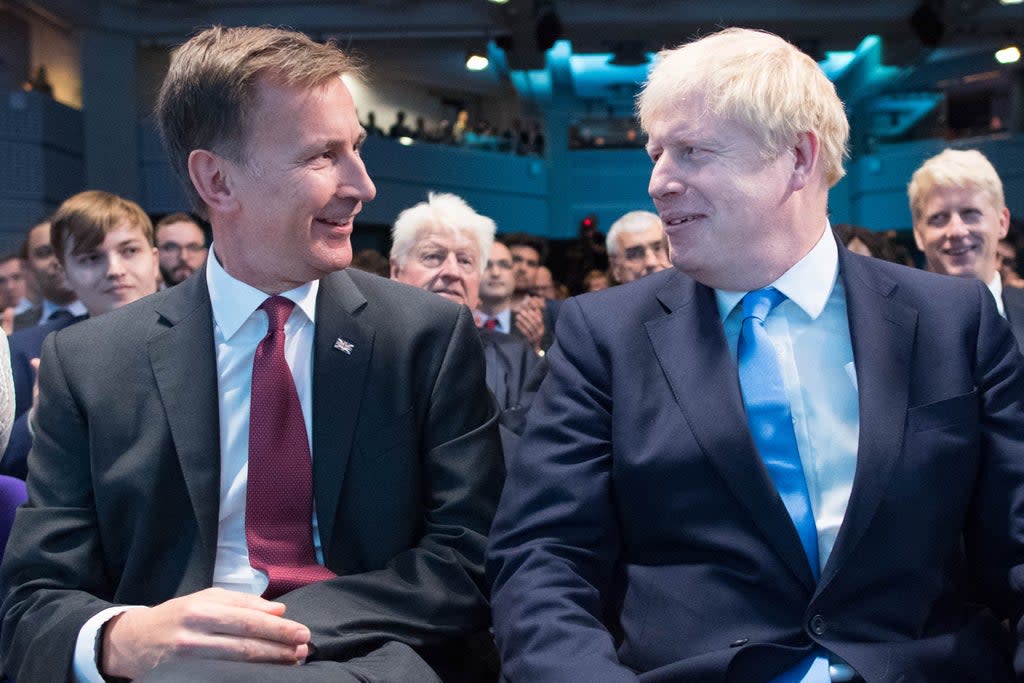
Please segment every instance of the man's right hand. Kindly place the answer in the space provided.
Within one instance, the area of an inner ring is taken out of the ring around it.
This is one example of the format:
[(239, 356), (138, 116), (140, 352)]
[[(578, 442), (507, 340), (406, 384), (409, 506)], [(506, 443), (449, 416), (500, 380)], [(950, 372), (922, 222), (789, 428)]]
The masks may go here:
[(117, 615), (106, 624), (103, 633), (101, 671), (104, 675), (133, 679), (170, 659), (192, 657), (241, 661), (298, 664), (308, 656), (310, 632), (305, 625), (283, 618), (285, 604), (265, 600), (257, 596), (211, 587), (200, 592), (167, 601), (151, 608), (132, 609)]

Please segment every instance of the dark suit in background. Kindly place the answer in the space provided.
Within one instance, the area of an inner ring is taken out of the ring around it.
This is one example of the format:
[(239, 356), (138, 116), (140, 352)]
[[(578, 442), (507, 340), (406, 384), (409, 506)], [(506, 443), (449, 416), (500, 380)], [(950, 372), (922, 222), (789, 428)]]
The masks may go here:
[[(488, 624), (487, 603), (482, 572), (483, 549), (500, 483), (501, 459), (493, 405), (485, 389), (483, 359), (469, 312), (441, 299), (356, 271), (342, 271), (320, 280), (314, 345), (312, 453), (314, 493), (325, 564), (339, 576), (282, 595), (289, 617), (310, 627), (315, 661), (359, 659), (385, 648), (412, 648), (444, 676), (459, 677), (463, 640)], [(210, 304), (204, 272), (178, 286), (52, 336), (44, 344), (28, 506), (19, 511), (2, 570), (9, 589), (4, 611), (2, 646), (5, 671), (20, 681), (67, 679), (76, 636), (87, 618), (113, 604), (151, 605), (210, 586), (217, 543), (219, 458), (217, 375)], [(338, 338), (352, 343), (351, 355), (334, 348)], [(390, 680), (389, 658), (380, 677), (360, 680)]]
[(1004, 311), (1011, 328), (1020, 348), (1024, 353), (1024, 289), (1009, 286), (1003, 283), (1002, 296)]

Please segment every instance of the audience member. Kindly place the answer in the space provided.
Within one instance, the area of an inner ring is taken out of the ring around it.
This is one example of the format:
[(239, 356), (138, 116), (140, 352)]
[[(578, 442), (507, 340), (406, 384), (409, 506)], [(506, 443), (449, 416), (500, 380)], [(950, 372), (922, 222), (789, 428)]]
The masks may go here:
[(1015, 241), (1007, 237), (1000, 240), (997, 246), (997, 269), (1004, 285), (1016, 287), (1024, 287), (1024, 282), (1017, 270), (1017, 258), (1018, 250)]
[(6, 449), (14, 421), (13, 413), (14, 409), (14, 389), (10, 366), (9, 349), (6, 343), (6, 333), (0, 330), (0, 451)]
[(515, 277), (513, 273), (512, 255), (507, 246), (499, 241), (492, 241), (479, 289), (479, 309), (477, 314), (478, 326), (508, 335), (514, 329), (513, 314), (511, 309), (512, 299), (515, 287)]
[(404, 111), (400, 110), (396, 112), (396, 121), (390, 128), (388, 134), (389, 138), (394, 138), (411, 137), (413, 132), (405, 123), (406, 115)]
[(358, 153), (364, 135), (342, 75), (353, 65), (333, 44), (319, 45), (300, 33), (268, 28), (213, 28), (201, 32), (175, 51), (158, 99), (155, 117), (172, 163), (197, 211), (211, 223), (214, 253), (196, 278), (46, 338), (42, 354), (28, 505), (17, 516), (1, 569), (6, 586), (0, 644), (6, 674), (17, 681), (118, 678), (164, 681), (403, 681), (476, 680), (463, 666), (466, 640), (489, 624), (482, 568), (485, 540), (502, 478), (496, 411), (486, 389), (482, 354), (469, 310), (366, 273), (349, 270), (353, 219), (376, 192)]
[[(427, 200), (403, 211), (396, 220), (392, 231), (391, 276), (397, 281), (432, 292), (474, 310), (480, 303), (481, 277), (486, 267), (483, 254), (490, 254), (495, 232), (494, 221), (477, 213), (457, 195), (444, 193), (430, 193)], [(521, 432), (533, 390), (526, 384), (541, 361), (526, 342), (517, 337), (484, 327), (478, 331), (485, 353), (487, 382), (501, 409), (501, 424), (513, 434)], [(515, 446), (515, 440), (503, 432), (503, 443), (507, 451)]]
[(0, 326), (8, 336), (13, 330), (14, 316), (29, 309), (32, 305), (25, 296), (26, 291), (22, 260), (16, 253), (0, 255)]
[(34, 403), (35, 364), (47, 335), (86, 318), (102, 315), (156, 291), (159, 268), (152, 221), (138, 204), (107, 192), (92, 190), (73, 195), (60, 206), (52, 219), (51, 242), (68, 285), (87, 310), (87, 315), (70, 318), (61, 318), (16, 332), (9, 338), (15, 393), (15, 416), (18, 420), (9, 446), (0, 461), (0, 473), (21, 478), (26, 476), (26, 460), (32, 440), (26, 425), (27, 413)]
[(665, 234), (662, 228), (661, 218), (656, 214), (648, 211), (632, 211), (623, 215), (613, 223), (607, 235), (606, 244), (611, 273), (616, 282), (620, 284), (628, 283), (646, 275), (666, 269), (671, 266)]
[(187, 213), (179, 212), (166, 216), (158, 221), (155, 226), (156, 245), (159, 253), (160, 272), (165, 286), (175, 286), (200, 269), (206, 260), (208, 251), (203, 230), (198, 223)]
[(84, 305), (76, 299), (74, 292), (67, 287), (64, 275), (50, 241), (50, 221), (44, 221), (32, 227), (28, 232), (26, 238), (26, 267), (37, 287), (42, 298), (41, 303), (14, 317), (13, 327), (14, 331), (62, 318), (69, 319), (87, 313)]
[(547, 299), (558, 299), (557, 295), (555, 281), (551, 271), (546, 265), (540, 265), (535, 274), (533, 285), (530, 291), (533, 296), (540, 297)]
[(947, 150), (925, 161), (914, 173), (908, 186), (908, 195), (913, 223), (915, 242), (925, 256), (927, 269), (935, 273), (982, 280), (993, 295), (998, 312), (1009, 321), (1020, 347), (1024, 352), (1024, 291), (1014, 287), (1005, 287), (998, 269), (998, 243), (1007, 235), (1010, 219), (1009, 209), (1005, 205), (1002, 183), (996, 170), (984, 155), (976, 150)]
[(553, 299), (534, 296), (533, 290), (537, 277), (537, 273), (547, 254), (547, 245), (545, 239), (526, 233), (511, 233), (502, 238), (512, 255), (515, 289), (512, 301), (512, 307), (515, 314), (514, 329), (518, 335), (522, 336), (538, 353), (546, 352), (553, 341), (553, 333), (558, 311), (558, 302)]
[(877, 258), (896, 263), (900, 263), (893, 248), (892, 241), (886, 233), (876, 232), (862, 226), (850, 224), (838, 224), (833, 227), (833, 231), (843, 245), (852, 252), (862, 255)]
[(592, 270), (584, 276), (583, 287), (585, 292), (593, 292), (603, 290), (610, 286), (609, 274), (605, 271), (599, 270)]
[(565, 303), (546, 379), (536, 398), (493, 525), (489, 556), (495, 634), (508, 681), (872, 681), (1014, 681), (1014, 649), (1002, 619), (1018, 630), (1024, 607), (1024, 526), (1018, 522), (1024, 501), (1024, 360), (982, 283), (947, 278), (853, 254), (838, 244), (827, 225), (828, 189), (841, 179), (849, 124), (834, 87), (812, 58), (774, 35), (745, 29), (727, 29), (659, 55), (637, 102), (653, 165), (649, 188), (670, 243), (673, 269)]
[(383, 136), (383, 130), (377, 126), (375, 113), (372, 111), (368, 111), (366, 117), (366, 121), (362, 124), (367, 135), (368, 136)]
[(385, 256), (375, 249), (369, 248), (357, 251), (353, 256), (350, 267), (380, 276), (386, 278), (390, 277), (390, 266), (388, 260)]

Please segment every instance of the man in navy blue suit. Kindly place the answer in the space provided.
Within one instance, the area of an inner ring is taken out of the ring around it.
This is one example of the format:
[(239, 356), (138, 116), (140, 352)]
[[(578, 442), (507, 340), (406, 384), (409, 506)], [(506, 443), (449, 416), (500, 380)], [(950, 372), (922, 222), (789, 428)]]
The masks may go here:
[[(508, 681), (744, 681), (1010, 681), (1024, 673), (1024, 653), (1016, 656), (1002, 619), (1021, 631), (1024, 528), (1018, 521), (1024, 501), (1024, 370), (1012, 335), (984, 284), (976, 280), (943, 277), (851, 254), (834, 241), (827, 218), (828, 189), (840, 179), (849, 126), (834, 88), (811, 59), (775, 35), (730, 28), (661, 55), (638, 102), (653, 167), (649, 189), (668, 236), (674, 267), (632, 283), (570, 300), (562, 307), (547, 378), (536, 398), (493, 525), (488, 564), (497, 641)], [(772, 414), (786, 419), (764, 420), (767, 390), (773, 392)]]

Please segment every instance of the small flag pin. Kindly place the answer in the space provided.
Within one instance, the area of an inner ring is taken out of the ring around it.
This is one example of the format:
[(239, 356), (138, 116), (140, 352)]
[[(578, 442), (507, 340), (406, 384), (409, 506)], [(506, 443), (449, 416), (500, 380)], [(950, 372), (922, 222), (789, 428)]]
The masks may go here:
[(350, 356), (354, 348), (354, 344), (346, 339), (338, 338), (334, 344), (334, 348)]

